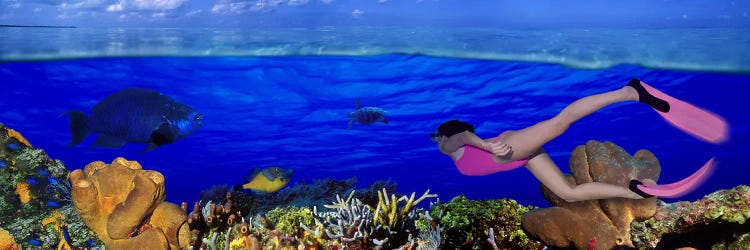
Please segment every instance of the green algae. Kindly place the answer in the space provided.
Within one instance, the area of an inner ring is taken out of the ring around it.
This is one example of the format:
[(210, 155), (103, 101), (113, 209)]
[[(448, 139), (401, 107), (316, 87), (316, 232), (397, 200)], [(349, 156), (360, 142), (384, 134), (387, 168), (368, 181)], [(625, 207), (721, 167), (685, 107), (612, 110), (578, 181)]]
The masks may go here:
[(442, 232), (445, 240), (443, 249), (493, 249), (488, 240), (490, 227), (494, 232), (495, 244), (501, 249), (539, 249), (540, 243), (530, 239), (521, 228), (521, 217), (534, 207), (528, 206), (522, 206), (512, 199), (504, 199), (477, 201), (469, 200), (464, 196), (457, 196), (448, 203), (435, 205), (430, 213), (444, 228)]

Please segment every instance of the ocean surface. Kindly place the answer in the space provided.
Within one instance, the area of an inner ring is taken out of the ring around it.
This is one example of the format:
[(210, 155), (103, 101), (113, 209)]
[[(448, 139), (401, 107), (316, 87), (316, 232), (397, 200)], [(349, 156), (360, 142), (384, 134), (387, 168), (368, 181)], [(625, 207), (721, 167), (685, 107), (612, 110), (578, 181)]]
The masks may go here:
[[(396, 183), (401, 194), (421, 193), (428, 189), (445, 202), (462, 193), (471, 199), (512, 198), (529, 205), (549, 206), (541, 194), (538, 181), (524, 168), (480, 177), (463, 176), (427, 136), (448, 119), (461, 119), (473, 123), (481, 137), (490, 137), (509, 129), (519, 129), (549, 118), (580, 97), (618, 89), (635, 76), (669, 94), (719, 114), (731, 124), (730, 140), (718, 146), (695, 139), (670, 125), (648, 106), (635, 102), (617, 103), (577, 122), (567, 132), (544, 147), (565, 173), (571, 151), (589, 140), (612, 141), (632, 154), (643, 148), (655, 153), (662, 167), (660, 184), (684, 179), (713, 156), (720, 162), (716, 172), (702, 187), (683, 197), (666, 201), (697, 199), (715, 190), (750, 183), (747, 167), (750, 156), (750, 32), (746, 29), (615, 30), (530, 30), (389, 28), (381, 27), (340, 29), (327, 27), (312, 29), (275, 29), (253, 30), (211, 29), (84, 29), (0, 28), (0, 122), (23, 133), (35, 147), (45, 149), (51, 157), (62, 160), (71, 171), (97, 159), (108, 163), (119, 156), (138, 161), (147, 169), (159, 170), (166, 178), (167, 201), (196, 201), (201, 190), (216, 185), (238, 185), (252, 168), (275, 165), (295, 170), (291, 185), (323, 178), (357, 178), (360, 188), (382, 179)], [(127, 87), (152, 88), (191, 106), (204, 115), (204, 127), (191, 136), (147, 153), (137, 153), (146, 145), (131, 143), (120, 149), (89, 148), (96, 136), (91, 136), (74, 148), (65, 148), (71, 139), (66, 110), (87, 111), (105, 96)], [(388, 111), (389, 124), (360, 125), (347, 129), (348, 113), (354, 111), (357, 98), (363, 106), (376, 106)]]

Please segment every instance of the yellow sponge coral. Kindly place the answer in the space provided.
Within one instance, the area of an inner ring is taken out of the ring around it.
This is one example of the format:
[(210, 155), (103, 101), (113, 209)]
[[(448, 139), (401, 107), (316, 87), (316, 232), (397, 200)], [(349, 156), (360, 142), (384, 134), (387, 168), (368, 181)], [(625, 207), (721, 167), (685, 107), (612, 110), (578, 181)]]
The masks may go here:
[(13, 236), (7, 231), (1, 228), (0, 229), (0, 249), (5, 250), (20, 250), (22, 249), (15, 241)]
[(33, 147), (32, 146), (20, 133), (13, 129), (8, 128), (4, 128), (7, 130), (8, 134), (8, 136), (17, 139), (20, 143), (24, 144), (29, 147)]
[(189, 228), (186, 222), (187, 214), (175, 204), (165, 202), (164, 177), (158, 171), (143, 170), (139, 163), (118, 157), (109, 165), (100, 161), (89, 163), (83, 170), (77, 169), (70, 173), (70, 178), (73, 189), (72, 194), (73, 201), (78, 212), (85, 223), (95, 232), (105, 244), (108, 249), (182, 249), (187, 247), (189, 243)]
[(16, 187), (15, 192), (18, 195), (20, 200), (22, 204), (25, 204), (29, 202), (31, 198), (30, 193), (30, 187), (28, 183), (24, 182), (19, 182), (21, 183), (17, 183)]

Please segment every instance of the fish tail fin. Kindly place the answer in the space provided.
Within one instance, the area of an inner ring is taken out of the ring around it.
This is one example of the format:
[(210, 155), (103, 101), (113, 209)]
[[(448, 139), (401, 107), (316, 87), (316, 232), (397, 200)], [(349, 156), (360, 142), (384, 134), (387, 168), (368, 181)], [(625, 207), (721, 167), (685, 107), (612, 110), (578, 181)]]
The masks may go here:
[(90, 132), (89, 127), (89, 116), (81, 111), (73, 110), (65, 113), (70, 116), (70, 127), (72, 135), (72, 140), (68, 147), (72, 147), (78, 144), (84, 140)]

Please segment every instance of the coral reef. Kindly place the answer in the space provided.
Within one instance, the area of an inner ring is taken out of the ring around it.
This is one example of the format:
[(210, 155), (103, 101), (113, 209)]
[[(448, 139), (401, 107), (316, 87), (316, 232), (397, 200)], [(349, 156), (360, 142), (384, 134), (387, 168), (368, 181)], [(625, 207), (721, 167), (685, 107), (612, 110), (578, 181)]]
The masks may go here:
[[(533, 237), (540, 240), (549, 246), (565, 248), (570, 247), (581, 249), (586, 249), (593, 240), (595, 243), (595, 249), (610, 249), (616, 247), (634, 247), (630, 234), (630, 225), (633, 220), (642, 221), (652, 217), (656, 211), (656, 198), (636, 199), (615, 198), (574, 202), (567, 202), (553, 193), (542, 184), (542, 190), (546, 199), (552, 203), (553, 207), (533, 210), (524, 215), (521, 226)], [(600, 182), (624, 186), (632, 179), (651, 181), (657, 181), (660, 169), (657, 159), (648, 150), (640, 150), (632, 157), (620, 147), (610, 142), (603, 143), (591, 140), (584, 145), (576, 147), (570, 158), (570, 167), (572, 176), (568, 176), (568, 180), (575, 185), (593, 182)]]
[[(164, 201), (164, 178), (159, 172), (145, 170), (136, 162), (118, 158), (109, 165), (102, 162), (94, 162), (69, 174), (62, 162), (49, 158), (43, 150), (33, 148), (19, 133), (0, 124), (0, 188), (8, 191), (0, 194), (0, 249), (95, 249), (105, 244), (108, 249), (311, 249), (538, 249), (545, 247), (534, 238), (542, 239), (551, 248), (588, 248), (591, 240), (595, 239), (595, 250), (634, 246), (641, 249), (750, 249), (750, 187), (744, 186), (718, 191), (694, 202), (665, 203), (654, 198), (638, 200), (613, 199), (567, 203), (542, 186), (542, 192), (555, 207), (540, 209), (520, 205), (509, 199), (473, 201), (459, 195), (447, 203), (431, 202), (428, 211), (418, 206), (423, 200), (437, 196), (426, 191), (421, 197), (397, 194), (395, 182), (376, 182), (367, 188), (354, 189), (355, 178), (345, 180), (323, 179), (309, 184), (299, 183), (275, 193), (263, 195), (231, 190), (225, 186), (215, 186), (201, 193), (201, 201), (194, 203), (189, 215), (187, 202), (179, 206)], [(589, 141), (586, 145), (577, 147), (571, 158), (571, 183), (603, 182), (624, 185), (631, 178), (647, 182), (657, 180), (659, 173), (658, 160), (647, 151), (641, 150), (632, 157), (612, 143)]]
[(58, 247), (63, 249), (67, 246), (78, 249), (95, 246), (101, 243), (95, 238), (90, 238), (91, 232), (85, 225), (74, 209), (70, 199), (71, 191), (67, 176), (69, 170), (58, 160), (50, 159), (44, 151), (40, 149), (31, 148), (31, 144), (18, 132), (0, 124), (0, 189), (9, 191), (0, 193), (0, 227), (7, 229), (18, 244), (25, 249), (54, 249)]
[(187, 247), (189, 240), (189, 229), (186, 222), (187, 216), (179, 206), (165, 201), (164, 178), (158, 171), (143, 170), (139, 163), (121, 158), (116, 158), (109, 166), (102, 161), (93, 162), (85, 166), (84, 170), (77, 169), (70, 173), (70, 179), (73, 188), (72, 197), (76, 208), (81, 217), (86, 223), (110, 249), (181, 249)]
[(695, 202), (687, 202), (665, 203), (660, 201), (654, 217), (642, 222), (635, 222), (631, 225), (633, 238), (640, 248), (649, 249), (673, 249), (683, 247), (692, 247), (698, 249), (750, 249), (750, 191), (750, 187), (742, 185), (729, 190), (720, 190), (712, 193)]
[(46, 227), (49, 225), (51, 226), (53, 231), (57, 233), (59, 241), (57, 246), (57, 250), (65, 249), (66, 250), (71, 250), (71, 246), (69, 244), (66, 239), (65, 232), (65, 221), (64, 223), (65, 217), (61, 213), (54, 209), (51, 216), (46, 218), (42, 222), (42, 227)]
[(530, 239), (521, 229), (521, 217), (532, 208), (517, 204), (514, 200), (506, 199), (475, 201), (469, 200), (464, 196), (456, 196), (449, 203), (433, 204), (430, 214), (442, 228), (444, 241), (443, 249), (493, 249), (493, 244), (500, 249), (539, 249), (541, 245), (537, 242)]
[[(420, 201), (436, 196), (427, 192), (415, 200), (415, 195), (398, 197), (394, 194), (389, 195), (385, 187), (378, 192), (364, 192), (369, 193), (379, 193), (379, 197), (374, 208), (353, 197), (355, 191), (350, 191), (347, 200), (336, 195), (336, 201), (319, 211), (317, 206), (312, 207), (278, 206), (264, 213), (248, 214), (245, 218), (237, 205), (242, 202), (235, 200), (235, 192), (227, 192), (223, 200), (215, 202), (195, 203), (188, 217), (188, 222), (192, 231), (191, 249), (220, 249), (224, 248), (237, 249), (294, 249), (298, 248), (311, 249), (394, 249), (398, 247), (407, 248), (421, 244), (439, 246), (440, 240), (439, 229), (422, 232), (416, 228), (416, 220), (427, 214), (424, 210), (415, 207)], [(381, 182), (373, 186), (384, 187)], [(182, 208), (186, 209), (187, 203)]]
[[(312, 207), (316, 206), (321, 207), (332, 202), (333, 194), (348, 193), (355, 189), (356, 178), (344, 179), (346, 180), (326, 179), (315, 179), (312, 184), (307, 184), (303, 181), (296, 183), (292, 186), (284, 188), (275, 193), (263, 194), (258, 194), (246, 191), (231, 191), (238, 211), (245, 215), (253, 214), (264, 213), (278, 207), (292, 206), (299, 207)], [(374, 182), (369, 188), (357, 189), (358, 195), (364, 203), (373, 206), (377, 204), (378, 198), (377, 191), (384, 188), (391, 193), (396, 190), (396, 184), (388, 181)], [(224, 185), (217, 185), (201, 192), (200, 200), (204, 202), (210, 201), (219, 202), (224, 199), (217, 199), (217, 197), (222, 197), (229, 189)]]
[(293, 206), (298, 207), (305, 207), (322, 206), (329, 203), (334, 193), (343, 193), (353, 190), (353, 186), (356, 181), (356, 177), (345, 180), (340, 180), (328, 179), (316, 180), (311, 184), (297, 183), (293, 186), (284, 188), (274, 193), (267, 193), (261, 194), (243, 190), (228, 190), (225, 185), (215, 186), (201, 192), (200, 200), (204, 202), (212, 201), (221, 203), (223, 199), (219, 200), (215, 199), (222, 190), (231, 191), (237, 206), (237, 210), (244, 215), (263, 213), (267, 212), (277, 207)]

